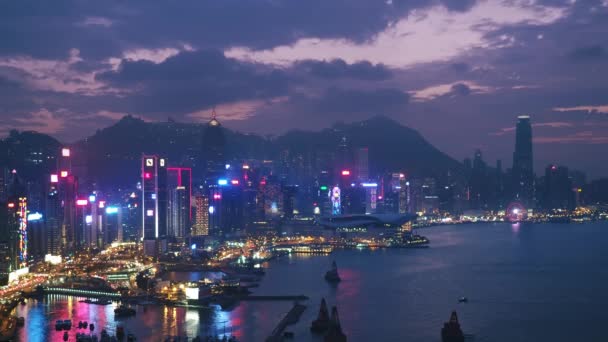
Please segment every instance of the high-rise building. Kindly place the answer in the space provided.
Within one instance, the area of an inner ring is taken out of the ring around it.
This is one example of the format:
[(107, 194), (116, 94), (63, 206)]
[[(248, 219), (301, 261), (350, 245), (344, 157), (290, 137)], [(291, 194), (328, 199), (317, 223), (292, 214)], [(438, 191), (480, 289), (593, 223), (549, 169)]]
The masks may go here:
[(142, 158), (142, 217), (144, 254), (148, 256), (158, 256), (167, 251), (167, 212), (168, 208), (167, 197), (167, 159), (156, 156), (148, 156), (144, 155)]
[(198, 237), (205, 236), (209, 235), (209, 217), (210, 211), (209, 201), (208, 197), (199, 195), (194, 197), (195, 207), (195, 215), (193, 228), (191, 233), (192, 237)]
[(173, 238), (178, 239), (184, 239), (187, 234), (187, 227), (189, 220), (190, 209), (188, 200), (189, 196), (185, 187), (183, 186), (178, 186), (170, 191), (170, 206), (168, 228), (168, 235)]
[(211, 119), (208, 123), (203, 134), (201, 156), (201, 162), (203, 163), (205, 178), (206, 179), (213, 183), (220, 177), (225, 169), (226, 162), (225, 151), (225, 139), (223, 129), (219, 121), (217, 120), (215, 110), (213, 110)]
[(62, 242), (61, 238), (62, 236), (63, 210), (62, 203), (57, 186), (58, 179), (56, 175), (51, 175), (51, 181), (46, 196), (45, 210), (44, 211), (45, 215), (44, 218), (46, 230), (46, 240), (47, 254), (60, 255), (62, 251)]
[(575, 199), (572, 182), (569, 176), (568, 168), (562, 166), (552, 165), (546, 166), (544, 181), (542, 185), (542, 197), (541, 201), (542, 205), (545, 209), (565, 209), (572, 210), (575, 206)]
[(530, 117), (526, 115), (518, 116), (518, 121), (516, 127), (516, 135), (515, 150), (513, 156), (513, 164), (512, 171), (514, 199), (521, 202), (526, 206), (531, 208), (534, 204), (534, 184), (533, 161), (532, 136), (532, 127), (530, 121)]
[(27, 214), (27, 236), (28, 262), (33, 262), (31, 263), (42, 261), (47, 253), (47, 248), (46, 244), (47, 240), (45, 224), (42, 213), (32, 212)]
[(365, 147), (356, 149), (355, 160), (355, 175), (357, 180), (365, 182), (369, 180), (369, 151), (367, 147)]

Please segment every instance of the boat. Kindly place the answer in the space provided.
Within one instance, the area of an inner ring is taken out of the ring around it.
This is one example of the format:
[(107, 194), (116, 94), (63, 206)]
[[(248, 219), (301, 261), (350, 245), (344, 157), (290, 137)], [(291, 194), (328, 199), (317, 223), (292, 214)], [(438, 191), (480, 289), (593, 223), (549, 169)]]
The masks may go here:
[(326, 302), (324, 298), (322, 298), (319, 313), (316, 320), (313, 321), (310, 328), (311, 332), (319, 334), (325, 332), (329, 329), (330, 319), (329, 313), (327, 307)]
[(466, 303), (468, 302), (468, 298), (463, 296), (464, 297), (460, 297), (458, 300), (459, 303)]
[(465, 340), (464, 335), (460, 327), (457, 316), (456, 311), (453, 311), (448, 322), (444, 323), (444, 325), (441, 331), (442, 342), (464, 342)]
[(125, 306), (123, 305), (121, 305), (114, 310), (115, 316), (116, 317), (126, 317), (133, 316), (136, 314), (136, 310), (133, 309)]
[(332, 264), (332, 268), (328, 271), (326, 272), (325, 277), (326, 281), (333, 283), (340, 282), (341, 280), (337, 269), (337, 265), (335, 261), (333, 261)]

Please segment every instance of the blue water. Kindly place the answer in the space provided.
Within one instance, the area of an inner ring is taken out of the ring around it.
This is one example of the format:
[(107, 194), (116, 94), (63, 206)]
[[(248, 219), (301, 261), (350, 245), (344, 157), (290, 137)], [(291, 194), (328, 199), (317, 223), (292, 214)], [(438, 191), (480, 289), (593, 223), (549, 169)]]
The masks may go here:
[[(546, 224), (540, 225), (482, 224), (435, 227), (418, 231), (431, 239), (431, 249), (338, 251), (330, 256), (291, 256), (271, 262), (256, 294), (305, 294), (311, 298), (299, 323), (287, 329), (295, 333), (295, 341), (322, 341), (309, 333), (308, 326), (316, 316), (321, 297), (325, 297), (330, 305), (337, 305), (342, 326), (350, 341), (440, 341), (439, 330), (453, 310), (457, 310), (464, 332), (474, 336), (474, 341), (607, 341), (604, 325), (608, 314), (608, 222), (584, 224)], [(168, 336), (225, 333), (236, 335), (242, 341), (263, 341), (290, 306), (291, 302), (244, 302), (230, 311), (156, 307), (147, 309), (139, 308), (137, 316), (123, 321), (126, 330), (135, 333), (141, 341), (159, 341)], [(54, 330), (54, 320), (71, 317), (76, 323), (83, 318), (96, 323), (98, 333), (104, 327), (111, 332), (116, 328), (112, 308), (85, 304), (64, 296), (52, 296), (39, 303), (33, 302), (18, 307), (18, 315), (26, 316), (26, 325), (20, 332), (22, 341), (46, 341), (61, 337)], [(322, 277), (334, 259), (337, 263), (343, 280), (335, 287), (326, 283)], [(460, 305), (456, 299), (466, 295), (470, 302)]]

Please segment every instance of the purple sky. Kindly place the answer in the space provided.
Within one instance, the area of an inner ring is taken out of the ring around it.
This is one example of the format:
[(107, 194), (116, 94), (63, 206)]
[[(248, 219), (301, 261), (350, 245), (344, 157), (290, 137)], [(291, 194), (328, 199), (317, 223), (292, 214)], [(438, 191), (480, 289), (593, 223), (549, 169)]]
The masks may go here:
[(510, 168), (516, 115), (530, 114), (534, 125), (536, 173), (551, 162), (586, 171), (591, 178), (608, 175), (608, 12), (608, 0), (386, 0), (255, 0), (183, 0), (175, 3), (156, 1), (2, 1), (0, 16), (0, 136), (12, 129), (43, 131), (67, 142), (78, 140), (130, 113), (153, 122), (171, 117), (181, 122), (206, 122), (214, 105), (225, 126), (248, 132), (279, 134), (293, 128), (318, 130), (336, 121), (354, 121), (382, 114), (420, 131), (431, 143), (459, 160), (470, 155), (479, 147), (490, 164), (499, 158)]

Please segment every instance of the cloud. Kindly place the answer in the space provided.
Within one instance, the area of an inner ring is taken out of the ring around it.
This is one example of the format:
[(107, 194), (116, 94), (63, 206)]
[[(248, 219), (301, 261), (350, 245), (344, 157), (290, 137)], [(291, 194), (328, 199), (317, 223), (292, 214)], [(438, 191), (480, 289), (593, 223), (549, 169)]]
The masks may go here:
[(574, 61), (580, 61), (597, 60), (608, 59), (608, 53), (604, 47), (599, 45), (594, 45), (592, 46), (582, 47), (575, 49), (569, 54), (570, 58)]
[(603, 135), (599, 136), (595, 135), (592, 131), (582, 131), (577, 133), (560, 136), (542, 136), (534, 137), (533, 140), (534, 143), (543, 144), (551, 144), (555, 143), (562, 144), (574, 143), (593, 144), (608, 144), (608, 136)]
[(581, 111), (589, 113), (595, 113), (608, 114), (608, 105), (597, 105), (595, 106), (591, 105), (587, 105), (589, 106), (585, 106), (563, 107), (556, 107), (551, 110), (553, 110), (559, 112), (576, 112)]
[[(495, 0), (478, 2), (466, 12), (452, 12), (442, 5), (413, 10), (407, 17), (402, 18), (365, 42), (357, 42), (342, 38), (325, 39), (314, 37), (303, 37), (293, 43), (266, 49), (253, 49), (245, 46), (228, 49), (225, 54), (236, 58), (283, 65), (289, 64), (301, 59), (323, 60), (341, 58), (350, 63), (362, 60), (366, 60), (375, 63), (381, 63), (394, 67), (406, 67), (417, 63), (448, 60), (475, 48), (489, 46), (490, 42), (484, 39), (484, 34), (504, 25), (514, 25), (520, 23), (548, 24), (554, 22), (565, 15), (565, 11), (558, 7), (523, 5), (523, 1), (506, 2)], [(502, 47), (512, 40), (508, 39), (495, 47)]]
[(465, 96), (474, 93), (487, 93), (493, 91), (492, 87), (480, 85), (472, 81), (456, 81), (458, 82), (435, 85), (423, 89), (415, 90), (414, 93), (414, 98), (418, 101), (426, 101), (435, 99), (442, 96)]
[(335, 59), (330, 61), (323, 61), (307, 60), (297, 62), (295, 67), (303, 69), (312, 75), (317, 77), (331, 79), (348, 78), (373, 81), (376, 80), (385, 80), (392, 77), (392, 73), (387, 67), (382, 64), (377, 64), (375, 65), (367, 61), (362, 61), (349, 64), (341, 59)]

